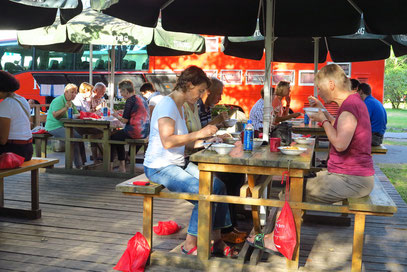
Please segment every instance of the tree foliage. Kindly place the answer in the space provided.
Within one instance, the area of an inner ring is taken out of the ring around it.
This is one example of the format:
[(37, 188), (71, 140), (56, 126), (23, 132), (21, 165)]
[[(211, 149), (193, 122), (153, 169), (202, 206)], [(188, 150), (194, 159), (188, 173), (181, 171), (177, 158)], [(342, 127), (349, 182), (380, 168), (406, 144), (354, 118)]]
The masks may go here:
[(398, 109), (401, 103), (405, 103), (405, 99), (407, 94), (407, 57), (405, 56), (397, 58), (393, 56), (386, 60), (385, 72), (384, 87), (384, 99), (392, 104), (392, 108)]

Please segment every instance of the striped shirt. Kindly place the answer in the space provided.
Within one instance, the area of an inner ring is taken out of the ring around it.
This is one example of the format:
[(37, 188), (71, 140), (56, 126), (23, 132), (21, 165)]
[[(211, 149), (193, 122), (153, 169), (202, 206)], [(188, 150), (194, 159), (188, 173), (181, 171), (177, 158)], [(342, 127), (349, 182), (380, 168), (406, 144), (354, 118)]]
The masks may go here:
[(263, 128), (263, 116), (264, 100), (261, 98), (255, 103), (250, 112), (250, 113), (249, 117), (252, 122), (253, 126), (255, 130), (261, 130), (259, 129)]
[(198, 102), (199, 115), (202, 128), (203, 127), (205, 127), (210, 121), (211, 123), (211, 111), (210, 107), (207, 111), (206, 109), (202, 99), (199, 99)]

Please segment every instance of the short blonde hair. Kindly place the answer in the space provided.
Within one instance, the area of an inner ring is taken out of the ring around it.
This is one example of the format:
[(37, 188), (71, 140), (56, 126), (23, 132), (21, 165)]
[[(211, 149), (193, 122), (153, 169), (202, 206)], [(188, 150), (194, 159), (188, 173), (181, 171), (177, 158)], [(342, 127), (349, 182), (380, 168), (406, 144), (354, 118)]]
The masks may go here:
[(275, 89), (275, 90), (274, 94), (278, 96), (283, 96), (284, 94), (283, 92), (285, 87), (290, 87), (290, 83), (286, 81), (280, 81), (277, 85)]
[(334, 81), (338, 85), (340, 89), (342, 89), (350, 91), (351, 89), (351, 82), (349, 78), (346, 75), (344, 71), (339, 65), (335, 64), (330, 64), (325, 66), (317, 73), (315, 77), (314, 84), (317, 85), (319, 84), (321, 80), (325, 79), (329, 79)]
[(93, 87), (90, 83), (85, 82), (81, 83), (81, 84), (79, 88), (79, 93), (88, 93), (92, 91)]
[(70, 83), (66, 85), (64, 89), (64, 92), (66, 92), (72, 89), (74, 89), (78, 90), (78, 89), (77, 85), (73, 84), (74, 83)]

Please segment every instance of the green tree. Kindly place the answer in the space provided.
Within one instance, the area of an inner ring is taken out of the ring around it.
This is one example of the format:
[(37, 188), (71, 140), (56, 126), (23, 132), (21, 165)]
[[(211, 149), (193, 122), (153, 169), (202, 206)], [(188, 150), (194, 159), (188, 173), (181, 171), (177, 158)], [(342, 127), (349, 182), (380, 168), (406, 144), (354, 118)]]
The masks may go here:
[(397, 58), (392, 56), (386, 60), (385, 72), (384, 87), (384, 99), (392, 104), (392, 108), (398, 109), (401, 103), (405, 102), (405, 98), (407, 94), (407, 56)]

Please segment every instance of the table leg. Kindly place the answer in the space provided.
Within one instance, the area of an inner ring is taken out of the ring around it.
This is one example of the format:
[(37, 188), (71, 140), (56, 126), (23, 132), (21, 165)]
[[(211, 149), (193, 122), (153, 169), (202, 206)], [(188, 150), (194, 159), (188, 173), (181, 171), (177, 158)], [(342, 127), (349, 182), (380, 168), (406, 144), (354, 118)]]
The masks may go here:
[(108, 128), (104, 128), (106, 129), (103, 129), (103, 144), (102, 142), (103, 148), (103, 170), (107, 172), (109, 169), (111, 153), (111, 148), (109, 142), (110, 135), (109, 131), (110, 132)]
[[(300, 238), (301, 230), (301, 224), (302, 210), (300, 209), (292, 209), (293, 214), (295, 222), (297, 235), (297, 245), (294, 251), (292, 260), (287, 260), (287, 268), (290, 269), (298, 269), (299, 261)], [(301, 176), (301, 178), (296, 178), (292, 177), (291, 179), (290, 177), (290, 193), (289, 200), (291, 201), (298, 202), (302, 202), (303, 194), (303, 184), (304, 180)]]
[[(210, 237), (212, 226), (212, 206), (210, 201), (204, 200), (199, 200), (198, 213), (198, 239), (197, 243), (198, 249), (198, 259), (203, 262), (207, 261), (210, 256)], [(199, 179), (199, 195), (202, 196), (210, 195), (212, 192), (212, 172), (202, 171), (201, 169)]]
[(71, 139), (73, 136), (73, 128), (71, 127), (65, 127), (65, 169), (72, 169), (72, 164), (73, 144), (71, 140)]
[(31, 201), (32, 211), (40, 210), (39, 209), (39, 170), (37, 169), (31, 171)]
[(130, 161), (129, 170), (130, 174), (134, 174), (135, 173), (135, 169), (136, 155), (137, 145), (129, 144), (130, 157)]
[[(253, 222), (255, 233), (259, 233), (261, 232), (260, 219), (259, 213), (260, 207), (255, 205), (252, 205), (252, 212)], [(248, 174), (248, 184), (251, 191), (255, 186), (255, 179), (254, 175)]]

